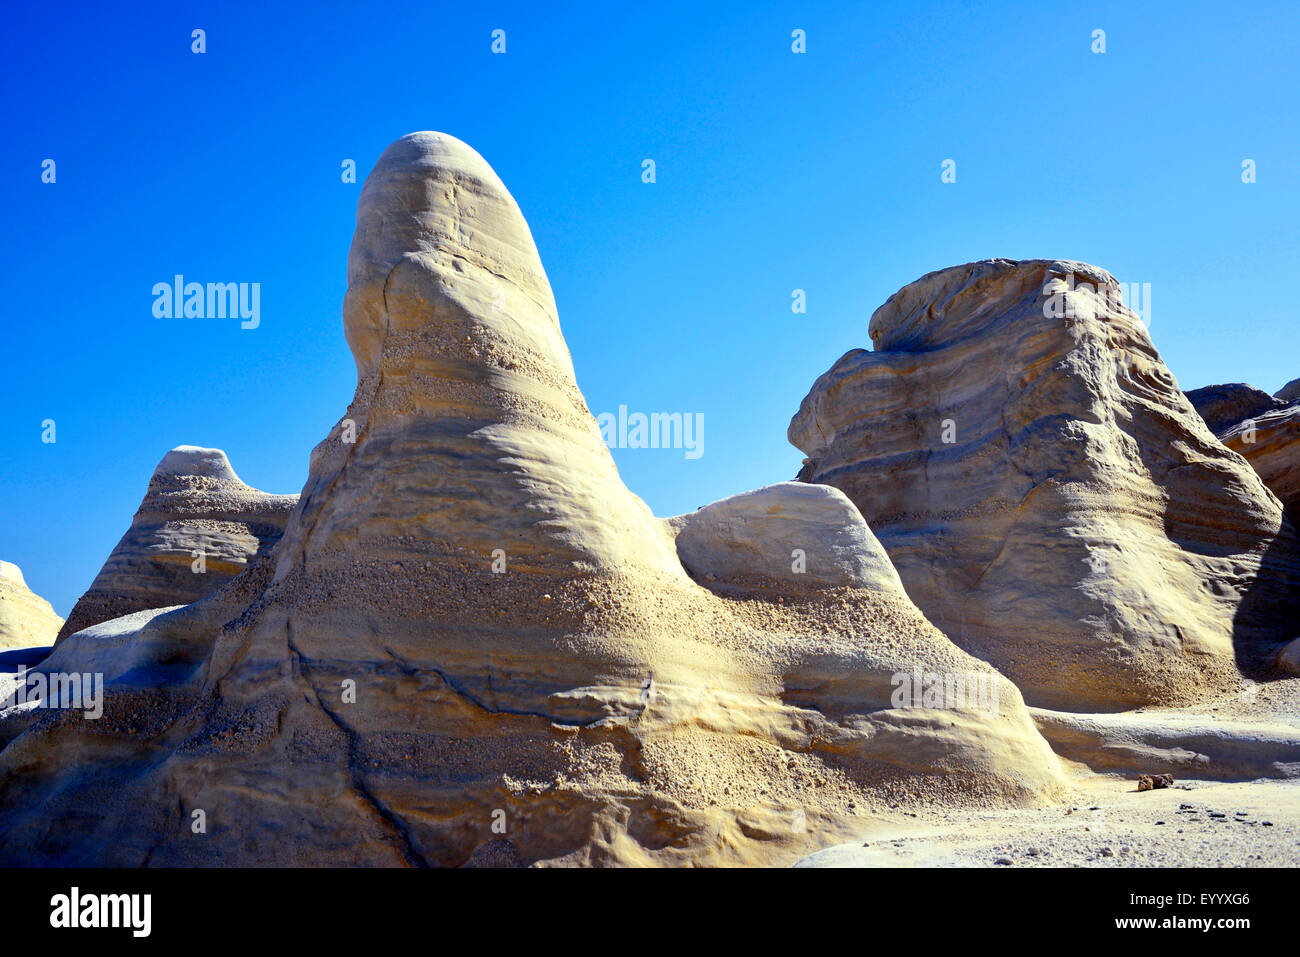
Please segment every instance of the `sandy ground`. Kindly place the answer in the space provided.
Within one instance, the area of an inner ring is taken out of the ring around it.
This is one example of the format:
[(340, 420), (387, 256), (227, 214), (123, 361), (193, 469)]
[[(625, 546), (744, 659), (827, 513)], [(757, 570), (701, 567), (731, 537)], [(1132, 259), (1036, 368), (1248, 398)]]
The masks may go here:
[(863, 841), (836, 845), (803, 858), (796, 866), (833, 867), (1044, 867), (1297, 866), (1300, 862), (1300, 781), (1263, 780), (1252, 782), (1179, 782), (1169, 789), (1137, 793), (1134, 781), (1121, 775), (1089, 775), (1076, 782), (1077, 799), (1066, 806), (1044, 809), (922, 814), (912, 823), (885, 824), (864, 835)]
[[(1175, 738), (1200, 747), (1206, 735), (1186, 735), (1188, 726), (1216, 728), (1225, 751), (1232, 752), (1234, 735), (1242, 746), (1259, 741), (1261, 728), (1270, 730), (1272, 751), (1257, 751), (1256, 780), (1213, 780), (1176, 774), (1174, 787), (1138, 793), (1135, 772), (1096, 773), (1081, 763), (1066, 761), (1074, 796), (1066, 804), (1047, 808), (967, 812), (924, 810), (869, 827), (858, 841), (831, 846), (802, 858), (796, 866), (831, 867), (1139, 867), (1200, 866), (1205, 867), (1300, 866), (1300, 747), (1285, 734), (1300, 735), (1300, 679), (1288, 679), (1247, 687), (1243, 692), (1187, 709), (1143, 709), (1118, 715), (1096, 716), (1100, 727), (1127, 726), (1136, 742)], [(1152, 771), (1164, 771), (1159, 761), (1171, 752), (1151, 748)], [(1115, 746), (1102, 734), (1102, 747)]]

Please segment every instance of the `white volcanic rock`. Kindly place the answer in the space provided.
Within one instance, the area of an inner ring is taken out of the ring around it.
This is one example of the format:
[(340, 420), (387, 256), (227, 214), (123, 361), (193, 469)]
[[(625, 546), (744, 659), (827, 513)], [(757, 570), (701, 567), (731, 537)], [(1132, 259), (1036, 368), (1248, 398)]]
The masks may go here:
[(1237, 423), (1218, 434), (1224, 445), (1244, 456), (1286, 508), (1300, 508), (1300, 401), (1290, 406), (1265, 412)]
[(344, 423), (314, 451), (302, 509), (291, 524), (278, 560), (278, 578), (302, 561), (328, 563), (333, 553), (349, 565), (358, 544), (376, 560), (426, 559), (431, 548), (479, 565), (499, 547), (513, 569), (644, 571), (682, 579), (671, 541), (644, 503), (625, 489), (580, 392), (558, 322), (554, 300), (526, 222), (499, 178), (477, 153), (443, 134), (417, 132), (387, 148), (363, 187), (349, 262), (343, 326), (358, 367), (358, 391), (344, 421), (357, 426), (356, 443), (341, 442)]
[(676, 533), (677, 552), (684, 566), (695, 578), (715, 590), (746, 590), (764, 580), (787, 581), (803, 586), (817, 586), (870, 588), (904, 594), (896, 570), (851, 501), (840, 491), (830, 486), (783, 482), (723, 499), (668, 521)]
[[(59, 633), (59, 642), (83, 628), (137, 611), (191, 603), (210, 594), (226, 581), (243, 572), (254, 559), (269, 552), (281, 534), (298, 496), (266, 494), (241, 482), (222, 450), (183, 445), (168, 452), (155, 468), (145, 496), (127, 530), (84, 595), (78, 601)], [(196, 550), (203, 553), (202, 573), (195, 571)]]
[(790, 425), (789, 439), (809, 457), (799, 478), (842, 488), (852, 499), (892, 559), (912, 600), (955, 641), (1015, 680), (1031, 703), (1064, 710), (1110, 710), (1152, 702), (1178, 703), (1237, 686), (1237, 668), (1258, 669), (1300, 596), (1300, 542), (1276, 500), (1242, 459), (1217, 442), (1175, 383), (1135, 315), (1118, 303), (1119, 288), (1107, 272), (1079, 262), (987, 260), (930, 273), (897, 292), (870, 319), (875, 351), (851, 350), (817, 381)]
[(63, 621), (54, 611), (49, 602), (30, 591), (19, 566), (6, 561), (0, 561), (0, 650), (45, 646), (51, 645)]
[[(413, 133), (386, 149), (362, 191), (343, 320), (360, 379), (346, 416), (313, 454), (305, 490), (273, 555), (198, 604), (149, 618), (132, 634), (116, 626), (69, 640), (101, 648), (108, 681), (104, 717), (91, 728), (71, 717), (24, 726), (0, 755), (0, 863), (249, 864), (712, 863), (795, 859), (813, 832), (829, 838), (860, 828), (868, 809), (902, 798), (960, 803), (1040, 803), (1062, 792), (1061, 771), (1013, 685), (953, 646), (898, 591), (864, 587), (807, 589), (804, 601), (723, 598), (694, 583), (682, 568), (670, 530), (624, 487), (577, 386), (540, 261), (519, 208), (479, 154), (445, 134)], [(988, 700), (895, 699), (898, 674), (975, 679)], [(852, 532), (828, 530), (825, 506), (808, 504), (792, 520), (843, 550)], [(183, 677), (152, 688), (139, 677), (158, 671), (132, 649), (145, 643), (157, 668), (179, 656)], [(206, 808), (208, 833), (193, 837), (188, 815)], [(879, 555), (870, 552), (857, 573), (882, 578)]]

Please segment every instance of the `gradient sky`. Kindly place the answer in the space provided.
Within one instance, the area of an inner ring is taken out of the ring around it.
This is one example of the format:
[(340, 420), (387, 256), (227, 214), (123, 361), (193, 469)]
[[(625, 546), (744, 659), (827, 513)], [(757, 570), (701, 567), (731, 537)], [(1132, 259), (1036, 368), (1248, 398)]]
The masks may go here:
[[(0, 558), (20, 564), (31, 587), (66, 615), (126, 528), (158, 459), (179, 443), (222, 447), (245, 482), (269, 492), (298, 492), (313, 448), (345, 410), (356, 376), (340, 323), (346, 262), (362, 180), (387, 143), (412, 130), (437, 129), (464, 139), (492, 164), (525, 212), (549, 275), (580, 383), (592, 410), (702, 412), (705, 455), (689, 461), (680, 450), (615, 450), (623, 480), (663, 516), (794, 475), (803, 455), (786, 442), (786, 425), (814, 380), (848, 349), (868, 346), (868, 317), (897, 288), (936, 268), (988, 257), (1084, 259), (1152, 289), (1151, 336), (1183, 387), (1246, 380), (1271, 392), (1300, 373), (1292, 287), (1298, 257), (1300, 26), (1297, 4), (1097, 3), (796, 4), (792, 3), (515, 4), (321, 3), (278, 12), (271, 3), (137, 4), (123, 10), (56, 2), (7, 4), (0, 48), (6, 107), (0, 137), (7, 214), (0, 245), (6, 318), (0, 338), (5, 401), (0, 432)], [(261, 283), (261, 327), (245, 332), (235, 320), (155, 319), (151, 287), (178, 272), (193, 280)], [(792, 289), (807, 290), (807, 314), (791, 313)], [(941, 163), (957, 160), (957, 183), (940, 183)], [(1240, 182), (1244, 158), (1256, 160), (1258, 183)], [(206, 30), (207, 53), (191, 53), (192, 29)], [(57, 443), (41, 443), (41, 421), (57, 421)], [(342, 160), (356, 160), (358, 183), (341, 182)], [(491, 53), (491, 31), (506, 30), (506, 54)], [(657, 183), (641, 182), (642, 159), (656, 160)], [(807, 53), (791, 53), (793, 29), (806, 30)], [(57, 161), (57, 182), (41, 183), (43, 159)], [(1106, 30), (1106, 53), (1091, 53), (1093, 29)]]

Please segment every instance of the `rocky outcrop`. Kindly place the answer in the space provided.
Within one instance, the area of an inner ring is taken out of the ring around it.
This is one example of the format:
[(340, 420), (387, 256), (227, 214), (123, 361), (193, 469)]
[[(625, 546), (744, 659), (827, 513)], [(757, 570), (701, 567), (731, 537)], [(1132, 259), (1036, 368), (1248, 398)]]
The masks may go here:
[[(769, 517), (755, 530), (720, 533), (723, 515), (753, 516), (751, 505), (723, 505), (708, 514), (716, 566), (742, 546), (812, 534), (809, 569), (827, 559), (842, 571), (800, 598), (723, 597), (693, 582), (682, 566), (672, 531), (623, 485), (576, 384), (548, 283), (524, 219), (503, 184), (474, 150), (440, 133), (407, 135), (386, 149), (362, 191), (343, 318), (360, 379), (351, 407), (312, 455), (306, 487), (272, 556), (197, 604), (67, 640), (65, 668), (90, 659), (109, 676), (103, 718), (93, 729), (71, 714), (31, 721), (0, 754), (0, 863), (269, 864), (701, 863), (792, 860), (818, 840), (859, 827), (862, 815), (892, 799), (1019, 803), (1048, 800), (1063, 786), (1059, 768), (1011, 683), (953, 646), (899, 591), (863, 586), (889, 577), (879, 552), (851, 559), (851, 539), (871, 544), (833, 494), (760, 490), (755, 499), (789, 508), (790, 528)], [(901, 677), (928, 686), (902, 695)], [(190, 827), (197, 810), (206, 817), (202, 836)]]
[(1243, 455), (1287, 509), (1300, 509), (1300, 401), (1290, 406), (1256, 415), (1226, 429), (1218, 436), (1225, 446)]
[(1209, 386), (1187, 393), (1189, 399), (1209, 427), (1227, 447), (1244, 456), (1286, 508), (1294, 507), (1300, 500), (1300, 380), (1293, 380), (1272, 396), (1242, 383)]
[(1113, 710), (1153, 702), (1180, 703), (1238, 683), (1238, 669), (1262, 669), (1300, 595), (1300, 542), (1276, 499), (1247, 464), (1215, 439), (1174, 382), (1136, 316), (1120, 303), (1119, 288), (1108, 273), (1081, 262), (988, 260), (934, 272), (901, 289), (874, 313), (869, 327), (875, 351), (851, 350), (817, 381), (790, 425), (789, 439), (808, 456), (799, 478), (845, 490), (889, 554), (912, 600), (959, 645), (995, 665), (1020, 686), (1031, 703), (1063, 710)]
[(253, 560), (268, 552), (281, 535), (298, 496), (266, 494), (241, 482), (222, 450), (181, 445), (167, 453), (156, 467), (144, 497), (130, 525), (85, 594), (77, 602), (58, 635), (59, 642), (83, 628), (138, 611), (191, 603), (207, 596), (232, 577), (241, 574)]
[(0, 561), (0, 651), (51, 645), (63, 621), (54, 611), (49, 602), (30, 591), (19, 566), (6, 561)]
[(1245, 383), (1231, 383), (1208, 386), (1185, 393), (1190, 402), (1212, 432), (1219, 433), (1243, 420), (1286, 406), (1285, 402)]
[(726, 593), (759, 591), (773, 583), (791, 583), (801, 587), (856, 587), (904, 594), (896, 570), (855, 507), (842, 492), (829, 486), (784, 482), (721, 500), (668, 521), (675, 532), (677, 551), (684, 567), (708, 588)]
[(1251, 721), (1230, 721), (1180, 710), (1130, 712), (1118, 714), (1077, 714), (1031, 709), (1035, 721), (1058, 755), (1102, 773), (1137, 774), (1150, 769), (1205, 780), (1254, 780), (1262, 778), (1295, 778), (1300, 772), (1300, 731), (1292, 724)]
[(1276, 656), (1276, 664), (1281, 671), (1294, 676), (1300, 676), (1300, 638), (1296, 638), (1280, 648)]

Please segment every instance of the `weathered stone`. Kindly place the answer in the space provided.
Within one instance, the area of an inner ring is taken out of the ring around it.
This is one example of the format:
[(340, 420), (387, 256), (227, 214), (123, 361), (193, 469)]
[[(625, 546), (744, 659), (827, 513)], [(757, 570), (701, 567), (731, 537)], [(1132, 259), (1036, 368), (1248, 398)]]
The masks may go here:
[(1288, 404), (1294, 403), (1300, 400), (1300, 377), (1289, 382), (1275, 393), (1276, 398)]
[(676, 531), (677, 551), (685, 567), (695, 578), (715, 590), (745, 590), (766, 581), (788, 582), (803, 586), (872, 588), (902, 594), (902, 585), (889, 559), (856, 508), (840, 490), (828, 486), (783, 482), (721, 500), (668, 521)]
[(1211, 431), (1217, 434), (1241, 421), (1284, 406), (1283, 401), (1245, 383), (1231, 383), (1208, 386), (1184, 393)]
[(19, 566), (6, 561), (0, 561), (0, 651), (11, 649), (46, 646), (52, 643), (63, 621), (54, 611), (49, 602), (29, 590)]
[[(624, 487), (577, 386), (541, 262), (519, 209), (486, 161), (445, 134), (416, 133), (393, 143), (362, 190), (343, 319), (360, 378), (351, 407), (313, 454), (304, 491), (273, 554), (202, 601), (141, 623), (137, 640), (120, 627), (69, 638), (67, 667), (85, 655), (111, 677), (101, 722), (32, 722), (0, 754), (0, 863), (215, 864), (718, 863), (793, 860), (811, 834), (837, 834), (859, 822), (853, 808), (894, 793), (969, 804), (1042, 802), (1062, 789), (1061, 771), (1012, 684), (952, 645), (900, 592), (852, 584), (807, 589), (803, 599), (722, 597), (694, 583), (682, 567), (670, 528)], [(989, 701), (895, 701), (899, 675), (976, 676)], [(207, 834), (196, 840), (188, 829), (191, 809), (208, 809)], [(813, 526), (838, 548), (846, 541), (826, 532), (820, 505)], [(881, 577), (878, 553), (858, 565)]]
[(223, 450), (181, 445), (166, 454), (155, 469), (145, 495), (126, 533), (115, 547), (85, 594), (78, 600), (59, 633), (58, 642), (83, 628), (142, 610), (188, 604), (209, 595), (229, 579), (242, 573), (254, 559), (269, 552), (280, 536), (298, 496), (268, 494), (248, 486), (236, 476)]
[(1140, 792), (1171, 787), (1174, 782), (1172, 775), (1168, 774), (1143, 774), (1138, 777), (1137, 790)]
[(1119, 287), (1103, 269), (1072, 262), (990, 260), (933, 272), (899, 290), (870, 319), (875, 351), (851, 350), (817, 381), (790, 425), (789, 439), (809, 457), (800, 478), (843, 489), (889, 554), (912, 600), (959, 645), (995, 665), (1019, 685), (1031, 703), (1063, 710), (1110, 710), (1152, 702), (1181, 703), (1238, 685), (1238, 668), (1259, 669), (1300, 598), (1300, 538), (1254, 470), (1217, 441), (1180, 391), (1136, 316), (1117, 302)]
[(1286, 407), (1263, 413), (1238, 423), (1223, 431), (1219, 436), (1224, 445), (1243, 455), (1287, 509), (1300, 509), (1300, 402)]

